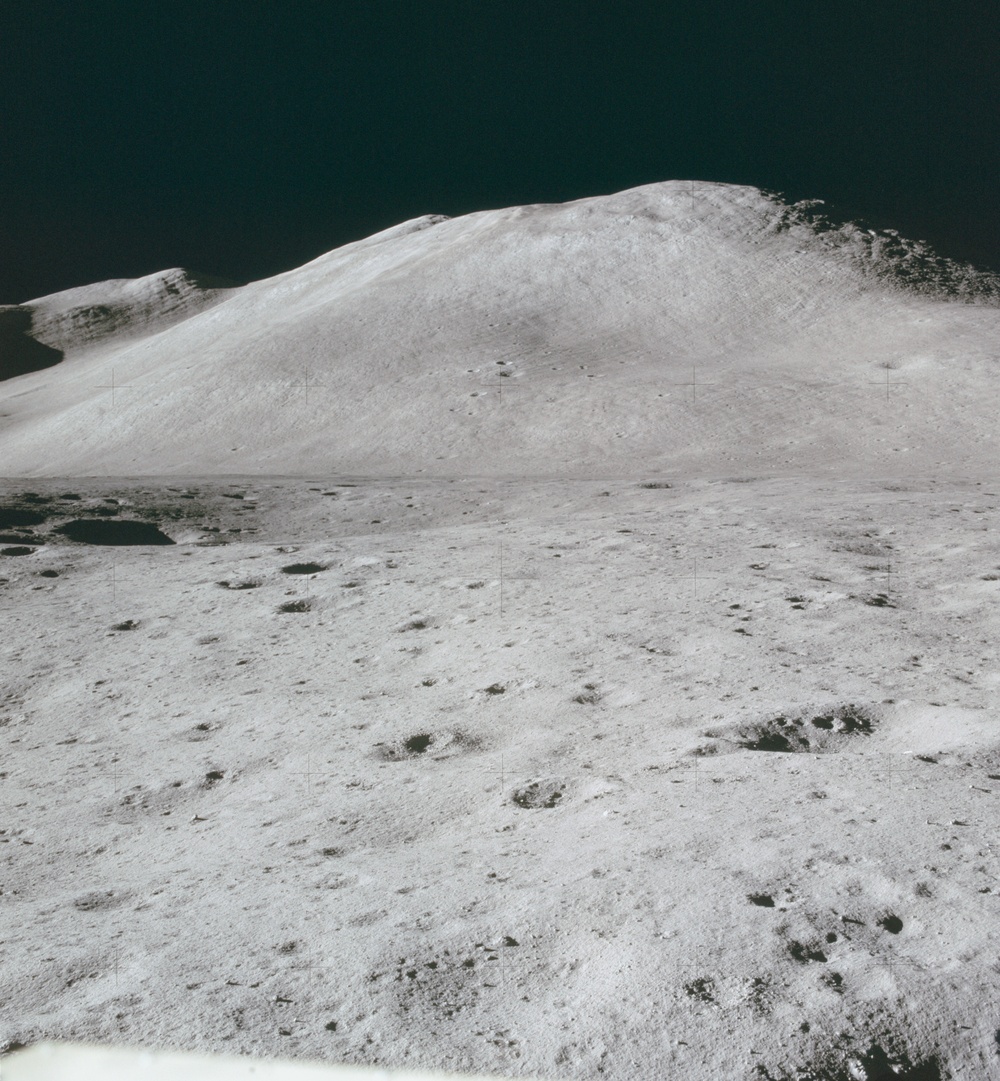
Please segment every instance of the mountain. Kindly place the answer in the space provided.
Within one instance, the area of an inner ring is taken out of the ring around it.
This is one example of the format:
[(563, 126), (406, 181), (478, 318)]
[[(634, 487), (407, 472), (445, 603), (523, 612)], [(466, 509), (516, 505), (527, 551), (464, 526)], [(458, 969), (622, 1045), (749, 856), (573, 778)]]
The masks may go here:
[(925, 246), (854, 225), (832, 226), (808, 203), (793, 204), (751, 187), (665, 181), (602, 197), (479, 212), (452, 219), (430, 214), (335, 250), (297, 269), (235, 289), (177, 271), (72, 290), (0, 312), (37, 354), (0, 385), (0, 458), (10, 476), (121, 474), (504, 473), (563, 475), (679, 470), (690, 473), (976, 469), (993, 448), (991, 396), (1000, 326), (997, 279), (936, 257)]

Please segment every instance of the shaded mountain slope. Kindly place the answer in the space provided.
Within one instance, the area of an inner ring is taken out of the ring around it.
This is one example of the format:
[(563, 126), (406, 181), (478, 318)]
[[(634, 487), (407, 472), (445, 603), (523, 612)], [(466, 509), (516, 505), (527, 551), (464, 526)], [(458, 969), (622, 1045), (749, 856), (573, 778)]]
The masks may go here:
[(70, 289), (21, 304), (0, 307), (0, 380), (51, 366), (66, 356), (74, 356), (100, 346), (107, 350), (159, 331), (221, 301), (235, 285), (231, 282), (177, 268), (134, 279), (116, 279)]

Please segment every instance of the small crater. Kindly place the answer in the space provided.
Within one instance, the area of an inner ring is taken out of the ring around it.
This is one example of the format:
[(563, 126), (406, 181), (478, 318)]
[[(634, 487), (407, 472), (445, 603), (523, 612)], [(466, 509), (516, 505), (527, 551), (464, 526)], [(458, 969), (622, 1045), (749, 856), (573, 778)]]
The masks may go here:
[(866, 600), (865, 604), (869, 606), (895, 608), (896, 606), (891, 603), (888, 594), (880, 593)]
[(563, 785), (556, 780), (532, 782), (515, 790), (512, 795), (512, 800), (517, 806), (527, 809), (551, 809), (557, 806), (563, 795)]
[(837, 993), (843, 993), (843, 977), (840, 973), (833, 971), (823, 973), (821, 978), (824, 983)]
[(505, 694), (506, 688), (503, 684), (495, 683), (483, 689), (485, 694), (493, 696)]
[(400, 633), (415, 630), (422, 630), (428, 628), (428, 621), (421, 619), (417, 619), (409, 622), (400, 629)]
[(59, 572), (52, 569), (48, 569), (37, 572), (39, 576), (47, 578), (54, 578), (59, 577)]
[(807, 946), (796, 940), (794, 940), (788, 943), (788, 951), (795, 960), (802, 963), (815, 962), (819, 962), (826, 963), (828, 959), (824, 952), (817, 948)]
[(715, 993), (715, 985), (714, 980), (710, 977), (699, 977), (690, 981), (684, 985), (685, 992), (691, 997), (703, 1002), (714, 1004), (716, 1002)]
[(775, 902), (771, 895), (763, 893), (752, 893), (748, 895), (748, 900), (753, 904), (762, 907), (774, 908)]
[(96, 911), (105, 910), (116, 907), (124, 902), (124, 896), (111, 890), (105, 891), (91, 891), (76, 898), (73, 902), (73, 906), (80, 911)]
[[(414, 758), (423, 755), (430, 749), (435, 747), (439, 741), (432, 733), (423, 732), (412, 735), (404, 740), (390, 744), (377, 743), (375, 752), (377, 756), (384, 761), (395, 762)], [(447, 737), (443, 742), (448, 743)]]
[(35, 553), (36, 549), (32, 547), (24, 546), (12, 546), (0, 549), (0, 556), (27, 556)]
[(750, 981), (746, 991), (748, 1004), (755, 1015), (760, 1018), (769, 1016), (774, 1004), (775, 996), (771, 978), (763, 976), (755, 976)]
[(290, 575), (308, 575), (318, 573), (325, 570), (326, 566), (321, 564), (309, 562), (303, 563), (295, 563), (287, 565), (281, 568), (282, 573)]
[(136, 629), (139, 627), (139, 622), (129, 619), (114, 625), (113, 629), (116, 631), (128, 631)]
[(257, 578), (245, 578), (236, 580), (222, 580), (217, 583), (220, 587), (232, 590), (247, 590), (257, 588), (262, 585), (262, 581)]
[(278, 606), (277, 611), (281, 613), (301, 613), (311, 611), (311, 606), (309, 602), (305, 600), (298, 600), (284, 603)]
[(644, 489), (669, 489), (673, 486), (666, 482), (648, 482), (640, 484), (640, 487)]

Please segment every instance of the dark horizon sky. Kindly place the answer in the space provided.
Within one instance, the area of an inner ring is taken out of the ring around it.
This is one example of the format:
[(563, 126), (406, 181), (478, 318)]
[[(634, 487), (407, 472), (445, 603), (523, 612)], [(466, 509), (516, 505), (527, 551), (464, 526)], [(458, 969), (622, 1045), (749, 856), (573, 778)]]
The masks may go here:
[(741, 183), (827, 201), (834, 212), (931, 242), (942, 254), (1000, 271), (1000, 218), (996, 205), (1000, 118), (999, 9), (993, 3), (801, 2), (490, 0), (213, 0), (209, 3), (94, 0), (87, 2), (0, 3), (0, 303), (17, 303), (71, 286), (181, 266), (244, 281), (276, 274), (338, 246), (426, 212), (450, 214), (534, 202), (558, 202), (668, 179), (697, 179)]

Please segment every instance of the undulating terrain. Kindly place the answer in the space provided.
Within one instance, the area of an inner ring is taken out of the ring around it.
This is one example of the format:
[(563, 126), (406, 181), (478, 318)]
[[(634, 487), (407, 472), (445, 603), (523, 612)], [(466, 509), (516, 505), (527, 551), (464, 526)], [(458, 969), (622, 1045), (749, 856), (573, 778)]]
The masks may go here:
[(667, 183), (577, 203), (418, 219), (268, 280), (238, 287), (178, 271), (87, 287), (0, 311), (0, 733), (2, 740), (0, 1043), (9, 1051), (46, 1037), (547, 1078), (712, 1081), (923, 1081), (1000, 1077), (1000, 479), (994, 466), (1000, 318), (994, 282), (889, 235), (829, 226), (752, 188)]

